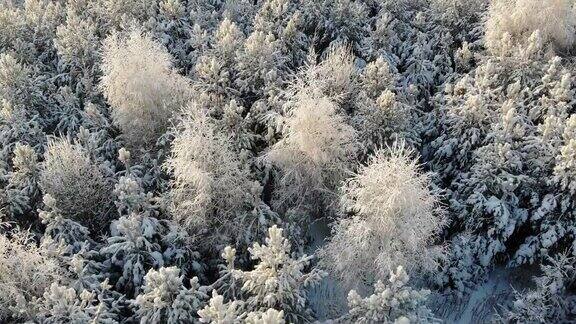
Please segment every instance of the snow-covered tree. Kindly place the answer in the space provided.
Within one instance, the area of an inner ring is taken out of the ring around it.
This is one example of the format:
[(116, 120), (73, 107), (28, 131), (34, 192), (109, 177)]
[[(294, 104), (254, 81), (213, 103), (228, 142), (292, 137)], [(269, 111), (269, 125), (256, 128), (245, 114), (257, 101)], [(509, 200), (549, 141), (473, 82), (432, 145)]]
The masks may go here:
[(231, 240), (235, 242), (244, 241), (250, 242), (260, 226), (266, 226), (266, 218), (260, 218), (260, 201), (261, 185), (256, 181), (252, 180), (249, 170), (234, 151), (228, 137), (217, 129), (213, 120), (202, 111), (193, 111), (198, 106), (190, 105), (191, 111), (184, 118), (172, 144), (172, 155), (168, 160), (166, 165), (173, 175), (169, 197), (171, 204), (171, 214), (173, 219), (189, 230), (210, 228), (214, 231), (212, 235), (216, 242), (223, 243)]
[(56, 33), (55, 44), (59, 56), (63, 64), (70, 66), (72, 73), (95, 73), (89, 70), (95, 63), (97, 59), (97, 50), (99, 43), (96, 33), (98, 27), (89, 19), (84, 19), (73, 11), (68, 11), (66, 24), (58, 26)]
[(309, 89), (303, 88), (296, 93), (289, 104), (293, 106), (285, 122), (284, 137), (266, 153), (265, 159), (277, 167), (280, 171), (278, 182), (278, 195), (275, 204), (284, 208), (298, 208), (302, 207), (312, 210), (323, 205), (329, 205), (334, 199), (334, 192), (350, 166), (358, 147), (355, 130), (347, 123), (336, 102), (321, 93), (316, 86)]
[(352, 120), (354, 127), (359, 130), (359, 139), (363, 145), (364, 152), (370, 152), (386, 145), (390, 145), (394, 142), (403, 141), (412, 145), (417, 145), (419, 141), (411, 107), (405, 103), (398, 99), (397, 95), (390, 90), (384, 90), (374, 99), (361, 94), (358, 99), (364, 101), (359, 103)]
[(18, 59), (43, 65), (52, 63), (55, 53), (52, 41), (55, 36), (56, 29), (63, 21), (65, 14), (62, 3), (43, 0), (13, 1), (3, 1), (2, 12), (3, 21), (7, 22), (7, 28), (2, 30), (2, 49), (13, 52)]
[(62, 216), (58, 209), (56, 200), (50, 195), (46, 194), (43, 198), (44, 207), (43, 210), (39, 210), (39, 216), (41, 220), (46, 226), (44, 234), (44, 238), (59, 244), (65, 243), (68, 247), (68, 253), (76, 253), (82, 248), (82, 244), (90, 239), (88, 229), (75, 221)]
[(224, 302), (224, 296), (218, 294), (216, 290), (213, 290), (211, 299), (210, 299), (205, 307), (198, 311), (199, 319), (200, 323), (234, 323), (240, 321), (240, 317), (241, 307), (243, 306), (243, 302), (235, 300), (228, 302)]
[(450, 30), (457, 40), (464, 41), (473, 42), (477, 40), (483, 31), (481, 24), (483, 21), (484, 15), (489, 2), (488, 0), (432, 0), (430, 6), (432, 18), (439, 21)]
[[(178, 0), (165, 0), (159, 2), (158, 14), (155, 20), (155, 24), (153, 31), (159, 41), (163, 44), (174, 59), (174, 65), (179, 68), (183, 68), (185, 72), (190, 70), (195, 62), (195, 52), (203, 49), (202, 37), (203, 32), (198, 32), (195, 28), (201, 29), (196, 21), (189, 19), (192, 18), (185, 2)], [(189, 37), (193, 35), (197, 37)]]
[(63, 138), (51, 140), (48, 145), (41, 167), (40, 176), (40, 186), (44, 194), (49, 194), (56, 202), (56, 206), (63, 216), (76, 221), (92, 229), (100, 229), (107, 225), (111, 204), (110, 196), (112, 189), (110, 180), (105, 173), (106, 169), (93, 161), (81, 145), (73, 143), (68, 139)]
[(408, 286), (409, 277), (403, 267), (398, 266), (396, 270), (390, 271), (390, 276), (386, 283), (379, 280), (375, 283), (374, 293), (366, 298), (362, 298), (354, 289), (348, 295), (348, 305), (349, 309), (348, 313), (338, 320), (338, 322), (371, 323), (436, 323), (440, 322), (426, 306), (426, 302), (430, 291), (424, 289), (418, 290)]
[[(42, 130), (43, 122), (39, 115), (39, 110), (43, 103), (40, 99), (39, 88), (33, 83), (33, 77), (31, 68), (27, 65), (17, 60), (12, 54), (0, 53), (0, 99), (1, 107), (0, 128), (2, 145), (0, 149), (2, 164), (9, 164), (10, 159), (9, 156), (13, 153), (14, 145), (18, 142), (29, 145), (33, 148), (37, 149), (45, 140), (45, 135)], [(4, 169), (8, 165), (3, 165)]]
[(114, 30), (133, 24), (142, 24), (155, 15), (158, 8), (158, 1), (150, 0), (129, 0), (125, 1), (121, 0), (97, 0), (94, 10), (99, 18), (101, 19), (101, 24), (105, 26), (105, 28)]
[(105, 96), (112, 108), (112, 115), (114, 122), (123, 132), (126, 142), (132, 147), (138, 149), (149, 149), (153, 148), (158, 138), (166, 132), (172, 117), (182, 109), (190, 98), (189, 82), (173, 69), (170, 56), (162, 46), (140, 31), (135, 29), (126, 36), (116, 33), (108, 37), (104, 43), (104, 48), (102, 69), (104, 74), (101, 83), (101, 87)]
[(307, 24), (307, 28), (316, 28), (317, 38), (320, 47), (325, 46), (331, 43), (349, 43), (358, 48), (364, 35), (369, 29), (368, 19), (369, 10), (364, 1), (337, 0), (333, 1), (328, 0), (324, 1), (310, 1), (308, 0), (303, 2), (301, 11)]
[(54, 282), (45, 291), (42, 298), (39, 302), (39, 315), (37, 315), (38, 320), (43, 323), (60, 323), (64, 322), (69, 323), (117, 323), (118, 315), (114, 310), (108, 308), (102, 299), (101, 301), (102, 296), (88, 290), (84, 290), (78, 294), (75, 289), (60, 285)]
[(118, 269), (120, 275), (115, 286), (124, 291), (130, 296), (139, 293), (144, 282), (144, 278), (148, 270), (152, 268), (157, 268), (164, 265), (164, 261), (159, 241), (161, 241), (161, 225), (157, 219), (141, 214), (134, 213), (121, 217), (112, 223), (111, 228), (111, 235), (107, 240), (107, 244), (101, 248), (100, 253), (110, 260), (112, 266)]
[(491, 123), (495, 121), (496, 116), (494, 104), (486, 98), (497, 97), (501, 96), (497, 88), (499, 84), (493, 76), (501, 74), (501, 68), (490, 61), (477, 68), (473, 76), (465, 75), (454, 84), (447, 84), (443, 93), (438, 94), (438, 108), (430, 122), (435, 124), (433, 131), (439, 135), (430, 143), (431, 167), (438, 175), (444, 181), (459, 177), (463, 172), (467, 172), (473, 158), (473, 151), (481, 146), (490, 129)]
[(40, 193), (38, 184), (39, 176), (39, 167), (36, 152), (28, 145), (17, 143), (14, 147), (14, 155), (12, 160), (13, 166), (13, 171), (8, 173), (8, 182), (5, 188), (7, 196), (9, 200), (10, 208), (13, 214), (22, 215), (32, 212), (36, 202)]
[(272, 308), (265, 311), (258, 311), (246, 313), (241, 313), (241, 310), (244, 305), (243, 301), (237, 301), (237, 300), (226, 303), (225, 304), (223, 296), (219, 295), (214, 289), (212, 297), (209, 301), (207, 306), (198, 312), (201, 323), (211, 323), (215, 324), (234, 323), (265, 324), (282, 324), (286, 323), (284, 319), (284, 311), (279, 311)]
[(272, 33), (279, 42), (281, 51), (284, 57), (288, 59), (287, 64), (293, 68), (301, 66), (304, 62), (306, 58), (306, 52), (310, 45), (310, 39), (305, 32), (305, 23), (302, 18), (302, 15), (296, 2), (289, 0), (278, 1), (276, 0), (267, 0), (262, 3), (254, 19), (253, 25), (255, 30), (268, 33)]
[(528, 46), (529, 39), (537, 30), (544, 45), (558, 54), (569, 52), (573, 49), (576, 35), (576, 16), (574, 12), (574, 5), (572, 1), (560, 0), (543, 1), (533, 0), (499, 0), (491, 2), (486, 23), (486, 44), (489, 50), (496, 55), (510, 55), (516, 46)]
[[(305, 321), (311, 319), (311, 313), (307, 306), (306, 288), (316, 284), (323, 277), (324, 273), (318, 269), (306, 270), (310, 264), (311, 257), (305, 255), (298, 258), (291, 257), (291, 246), (289, 242), (283, 235), (283, 230), (275, 225), (268, 229), (268, 235), (263, 246), (256, 242), (249, 250), (252, 260), (258, 261), (253, 270), (245, 271), (234, 267), (236, 249), (227, 247), (222, 254), (227, 262), (227, 266), (223, 273), (227, 280), (233, 280), (232, 285), (237, 284), (241, 287), (239, 292), (242, 297), (241, 301), (223, 302), (223, 298), (215, 292), (209, 304), (200, 314), (203, 322), (220, 323), (224, 318), (245, 317), (255, 321), (259, 318), (269, 316), (280, 319), (280, 310), (288, 321), (293, 322)], [(269, 309), (276, 309), (275, 313)]]
[(200, 286), (196, 277), (190, 280), (190, 288), (186, 288), (183, 284), (183, 276), (180, 276), (180, 270), (176, 267), (163, 267), (158, 270), (151, 269), (145, 276), (143, 290), (132, 302), (136, 309), (136, 318), (142, 323), (173, 323), (192, 322), (197, 316), (197, 312), (200, 308), (202, 304), (202, 300), (207, 298), (206, 294), (200, 290)]
[(65, 283), (67, 279), (67, 272), (49, 252), (37, 244), (29, 232), (17, 230), (4, 234), (0, 234), (0, 320), (4, 321), (28, 319), (35, 315), (34, 301), (42, 296), (45, 290), (53, 283)]
[(442, 258), (442, 247), (434, 244), (445, 224), (445, 214), (441, 207), (438, 194), (432, 191), (430, 175), (420, 172), (417, 162), (401, 143), (388, 150), (378, 150), (369, 160), (368, 164), (360, 167), (358, 173), (344, 183), (342, 190), (342, 208), (352, 215), (336, 221), (332, 229), (333, 235), (320, 253), (320, 257), (325, 267), (349, 288), (364, 288), (371, 285), (378, 280), (383, 280), (397, 265), (401, 265), (416, 275), (436, 270), (437, 262)]
[(225, 17), (211, 35), (211, 47), (199, 56), (193, 71), (198, 82), (194, 85), (214, 97), (212, 100), (219, 102), (227, 97), (233, 98), (238, 93), (234, 86), (234, 81), (236, 70), (234, 66), (235, 64), (236, 53), (241, 50), (245, 37), (245, 35), (235, 22)]
[(5, 100), (14, 105), (29, 104), (35, 89), (33, 88), (32, 83), (33, 82), (31, 77), (32, 73), (31, 69), (28, 65), (24, 64), (12, 55), (8, 53), (2, 53), (0, 56), (0, 94), (3, 101)]
[(296, 79), (294, 87), (296, 91), (309, 87), (319, 91), (334, 101), (341, 104), (346, 109), (350, 109), (351, 102), (358, 87), (358, 71), (355, 62), (355, 57), (349, 47), (344, 45), (334, 45), (328, 48), (324, 58), (321, 62), (317, 63), (312, 55), (316, 55), (312, 51), (309, 65), (301, 72), (302, 76)]
[(573, 295), (567, 294), (569, 287), (574, 284), (575, 279), (574, 258), (565, 253), (554, 258), (550, 258), (547, 263), (541, 266), (542, 275), (534, 279), (536, 286), (534, 289), (526, 291), (516, 291), (516, 299), (513, 303), (511, 308), (505, 311), (503, 315), (498, 319), (502, 322), (559, 322), (570, 321), (574, 315), (574, 307), (576, 300)]
[(484, 266), (489, 266), (497, 254), (506, 251), (506, 243), (516, 231), (528, 218), (528, 212), (524, 197), (529, 197), (531, 180), (523, 169), (523, 157), (521, 152), (522, 138), (527, 132), (525, 125), (526, 118), (518, 111), (512, 101), (504, 102), (501, 111), (501, 119), (493, 125), (494, 130), (490, 135), (494, 137), (492, 142), (478, 149), (475, 153), (475, 161), (465, 179), (459, 181), (461, 200), (463, 204), (460, 214), (467, 229), (483, 233), (476, 242), (480, 263)]
[(243, 93), (267, 94), (280, 85), (286, 74), (284, 64), (285, 59), (281, 54), (279, 44), (273, 34), (266, 34), (260, 31), (254, 31), (246, 40), (242, 49), (238, 51), (236, 65), (238, 72), (235, 82)]

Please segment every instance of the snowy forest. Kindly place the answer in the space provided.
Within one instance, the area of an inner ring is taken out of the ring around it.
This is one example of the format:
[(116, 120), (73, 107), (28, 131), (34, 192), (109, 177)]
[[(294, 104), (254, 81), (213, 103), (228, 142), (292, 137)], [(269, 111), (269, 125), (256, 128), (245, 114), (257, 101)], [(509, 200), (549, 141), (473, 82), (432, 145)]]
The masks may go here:
[(576, 72), (576, 4), (574, 0), (0, 0), (0, 323), (216, 323), (221, 324), (344, 323), (576, 323)]

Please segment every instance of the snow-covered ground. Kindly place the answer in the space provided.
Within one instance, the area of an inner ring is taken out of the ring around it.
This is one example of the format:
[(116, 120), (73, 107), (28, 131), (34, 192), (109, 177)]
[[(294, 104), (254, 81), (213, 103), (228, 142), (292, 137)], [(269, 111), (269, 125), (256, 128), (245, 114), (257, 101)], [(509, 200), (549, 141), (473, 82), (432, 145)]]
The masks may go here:
[(492, 271), (484, 282), (478, 285), (468, 294), (460, 298), (458, 298), (453, 295), (435, 295), (430, 297), (431, 307), (437, 316), (448, 323), (488, 323), (493, 321), (494, 317), (502, 310), (502, 306), (509, 304), (514, 300), (514, 290), (524, 290), (532, 285), (529, 274), (534, 272), (535, 270), (531, 268), (521, 268), (515, 269), (497, 268)]

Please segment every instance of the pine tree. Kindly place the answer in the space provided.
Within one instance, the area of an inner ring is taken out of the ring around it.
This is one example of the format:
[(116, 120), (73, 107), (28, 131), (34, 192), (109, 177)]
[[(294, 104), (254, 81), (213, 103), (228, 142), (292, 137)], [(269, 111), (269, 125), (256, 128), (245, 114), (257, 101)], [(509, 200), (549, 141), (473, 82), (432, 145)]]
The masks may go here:
[(348, 305), (349, 309), (348, 313), (341, 318), (338, 322), (373, 323), (436, 323), (441, 321), (436, 319), (426, 305), (426, 301), (431, 291), (425, 290), (417, 290), (407, 285), (409, 280), (409, 277), (403, 267), (399, 266), (395, 271), (391, 271), (389, 279), (387, 283), (380, 281), (376, 282), (373, 294), (363, 299), (354, 289), (348, 295)]
[(155, 323), (159, 322), (172, 323), (192, 322), (196, 316), (203, 299), (207, 298), (200, 288), (196, 277), (190, 280), (190, 288), (186, 288), (183, 284), (183, 276), (180, 276), (180, 270), (175, 267), (163, 267), (158, 270), (150, 269), (144, 279), (144, 284), (142, 292), (132, 302), (136, 309), (136, 317), (142, 323)]
[(225, 248), (222, 254), (227, 263), (222, 273), (220, 281), (225, 280), (229, 282), (228, 291), (235, 300), (225, 303), (223, 296), (219, 295), (217, 291), (213, 292), (212, 298), (207, 306), (199, 312), (201, 322), (216, 323), (222, 323), (228, 320), (234, 322), (243, 321), (259, 323), (259, 318), (272, 318), (274, 323), (282, 323), (283, 317), (292, 322), (310, 320), (312, 315), (307, 306), (306, 295), (306, 288), (318, 283), (325, 273), (317, 269), (307, 270), (312, 257), (304, 255), (298, 258), (291, 257), (291, 246), (289, 242), (283, 235), (283, 230), (274, 225), (268, 229), (268, 235), (263, 245), (256, 243), (249, 249), (251, 260), (259, 260), (253, 270), (245, 271), (235, 267), (236, 250), (230, 247)]

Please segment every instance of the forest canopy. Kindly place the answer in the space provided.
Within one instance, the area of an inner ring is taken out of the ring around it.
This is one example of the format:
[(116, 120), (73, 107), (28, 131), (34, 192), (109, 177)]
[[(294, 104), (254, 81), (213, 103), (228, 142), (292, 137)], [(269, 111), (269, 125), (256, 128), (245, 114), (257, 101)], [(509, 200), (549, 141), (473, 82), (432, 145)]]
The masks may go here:
[[(460, 321), (531, 323), (576, 321), (576, 79), (576, 4), (567, 0), (0, 0), (0, 323), (312, 323), (431, 323)], [(469, 300), (480, 299), (486, 282), (491, 283), (504, 272), (509, 293), (484, 302), (489, 313), (470, 314)], [(511, 276), (522, 277), (520, 286)]]

